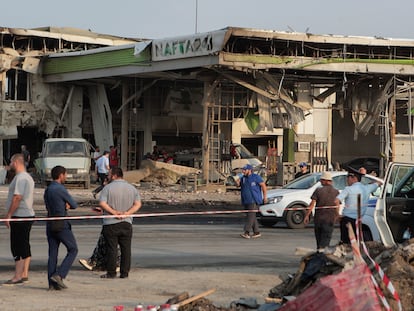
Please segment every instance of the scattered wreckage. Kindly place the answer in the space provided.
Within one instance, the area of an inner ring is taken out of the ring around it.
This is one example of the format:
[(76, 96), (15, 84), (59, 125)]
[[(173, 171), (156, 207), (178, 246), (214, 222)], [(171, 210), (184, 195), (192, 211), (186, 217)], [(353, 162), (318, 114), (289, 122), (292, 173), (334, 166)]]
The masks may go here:
[[(380, 242), (366, 242), (364, 247), (367, 252), (361, 254), (355, 240), (355, 245), (338, 245), (322, 253), (304, 248), (297, 248), (296, 254), (303, 255), (296, 273), (284, 275), (282, 283), (270, 289), (264, 304), (259, 304), (256, 299), (251, 297), (241, 298), (230, 303), (229, 307), (216, 306), (210, 301), (206, 297), (211, 291), (195, 296), (188, 301), (188, 293), (182, 297), (185, 293), (176, 296), (165, 303), (178, 304), (180, 311), (243, 311), (252, 310), (265, 311), (316, 310), (320, 311), (343, 310), (355, 311), (394, 310), (414, 310), (414, 238), (396, 247), (387, 248)], [(179, 302), (179, 297), (184, 303)]]

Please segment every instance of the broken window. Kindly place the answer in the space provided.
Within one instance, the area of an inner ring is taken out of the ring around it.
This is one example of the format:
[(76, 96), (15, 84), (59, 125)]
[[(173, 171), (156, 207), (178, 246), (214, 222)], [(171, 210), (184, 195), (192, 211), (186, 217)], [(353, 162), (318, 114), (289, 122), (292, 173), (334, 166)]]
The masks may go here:
[(21, 70), (11, 69), (6, 72), (5, 100), (20, 101), (26, 101), (29, 99), (28, 92), (28, 85), (29, 87), (28, 78), (28, 73)]

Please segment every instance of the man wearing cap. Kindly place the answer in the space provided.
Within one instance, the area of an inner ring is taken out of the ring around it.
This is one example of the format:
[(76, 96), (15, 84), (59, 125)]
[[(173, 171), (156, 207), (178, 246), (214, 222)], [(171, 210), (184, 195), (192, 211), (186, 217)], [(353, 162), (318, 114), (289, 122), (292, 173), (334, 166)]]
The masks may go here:
[(311, 202), (306, 213), (304, 221), (305, 225), (309, 223), (309, 219), (313, 209), (316, 207), (314, 217), (314, 230), (318, 252), (329, 246), (331, 240), (335, 222), (338, 217), (338, 208), (335, 203), (336, 198), (339, 193), (339, 191), (332, 186), (332, 176), (330, 172), (323, 172), (320, 179), (322, 186), (315, 190), (311, 197)]
[(370, 183), (365, 185), (360, 182), (363, 175), (358, 171), (348, 166), (347, 171), (348, 171), (347, 180), (348, 186), (336, 197), (336, 204), (338, 208), (341, 203), (344, 203), (344, 207), (340, 223), (341, 242), (348, 244), (350, 243), (348, 232), (347, 223), (351, 223), (351, 224), (355, 233), (356, 231), (356, 227), (355, 223), (358, 216), (358, 197), (361, 197), (360, 203), (361, 205), (361, 213), (360, 217), (362, 218), (366, 211), (368, 204), (370, 193), (375, 192), (375, 191), (381, 183), (380, 180), (374, 183)]
[[(253, 173), (253, 167), (247, 163), (242, 169), (243, 175), (237, 182), (241, 189), (241, 200), (242, 204), (246, 210), (251, 210), (252, 212), (247, 212), (247, 221), (244, 227), (244, 233), (240, 236), (247, 239), (251, 238), (257, 238), (261, 236), (259, 229), (259, 225), (256, 217), (256, 213), (252, 211), (257, 211), (257, 206), (267, 202), (266, 192), (267, 190), (265, 183), (261, 177), (257, 174)], [(250, 232), (254, 233), (250, 237)]]
[(299, 164), (299, 168), (300, 168), (299, 172), (296, 173), (294, 177), (295, 179), (309, 173), (308, 166), (306, 162), (302, 162), (300, 163)]

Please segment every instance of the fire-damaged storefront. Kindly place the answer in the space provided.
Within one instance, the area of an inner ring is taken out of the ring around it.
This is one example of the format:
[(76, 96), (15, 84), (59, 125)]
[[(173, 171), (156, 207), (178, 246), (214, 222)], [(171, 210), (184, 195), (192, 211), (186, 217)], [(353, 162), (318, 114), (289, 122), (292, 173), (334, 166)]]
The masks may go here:
[[(6, 160), (19, 144), (30, 142), (29, 149), (37, 152), (45, 136), (83, 137), (103, 150), (112, 145), (118, 146), (122, 168), (136, 169), (143, 158), (152, 154), (155, 144), (160, 152), (177, 163), (201, 167), (205, 181), (217, 181), (237, 167), (232, 160), (239, 156), (232, 153), (234, 146), (246, 147), (273, 172), (302, 161), (310, 163), (313, 170), (323, 170), (357, 156), (381, 156), (383, 165), (397, 155), (399, 149), (394, 143), (398, 134), (411, 134), (411, 77), (414, 72), (412, 53), (414, 41), (352, 37), (329, 36), (233, 28), (227, 28), (213, 32), (156, 40), (129, 40), (120, 38), (105, 42), (90, 38), (90, 42), (79, 42), (74, 41), (54, 53), (39, 52), (33, 57), (26, 57), (31, 43), (44, 38), (45, 33), (36, 33), (36, 38), (27, 39), (26, 47), (22, 50), (12, 48), (11, 39), (20, 35), (3, 33), (3, 37), (10, 36), (8, 44), (2, 43), (2, 112), (0, 128), (3, 139), (3, 153)], [(27, 100), (19, 99), (10, 84), (13, 71), (27, 75)], [(36, 59), (36, 70), (28, 71), (25, 66), (26, 58)], [(5, 55), (16, 63), (5, 66)]]

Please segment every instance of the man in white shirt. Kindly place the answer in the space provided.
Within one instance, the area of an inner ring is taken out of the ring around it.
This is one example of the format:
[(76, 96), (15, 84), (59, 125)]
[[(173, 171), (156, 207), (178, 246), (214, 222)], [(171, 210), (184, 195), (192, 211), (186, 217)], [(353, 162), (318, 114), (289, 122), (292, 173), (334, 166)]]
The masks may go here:
[(109, 162), (109, 153), (108, 151), (104, 151), (103, 155), (97, 160), (96, 165), (95, 171), (96, 171), (98, 178), (98, 180), (100, 180), (101, 185), (92, 191), (92, 192), (94, 196), (102, 190), (104, 186), (107, 182), (109, 170), (110, 169)]

